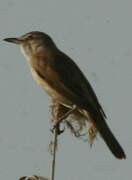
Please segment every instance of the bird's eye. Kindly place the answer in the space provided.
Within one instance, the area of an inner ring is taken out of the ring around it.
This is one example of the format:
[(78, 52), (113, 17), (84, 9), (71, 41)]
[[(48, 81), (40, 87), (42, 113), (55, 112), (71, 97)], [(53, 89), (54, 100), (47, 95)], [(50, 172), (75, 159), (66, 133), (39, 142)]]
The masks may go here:
[(29, 40), (33, 39), (33, 37), (34, 36), (30, 35), (26, 38)]

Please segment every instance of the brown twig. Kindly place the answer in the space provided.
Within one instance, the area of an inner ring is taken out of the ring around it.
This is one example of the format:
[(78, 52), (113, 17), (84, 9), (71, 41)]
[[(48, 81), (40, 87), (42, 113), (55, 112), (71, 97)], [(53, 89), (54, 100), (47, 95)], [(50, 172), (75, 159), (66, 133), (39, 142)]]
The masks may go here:
[(56, 127), (53, 132), (53, 149), (52, 154), (51, 167), (51, 172), (50, 176), (51, 174), (50, 180), (54, 180), (55, 173), (55, 169), (56, 155), (56, 151), (58, 136), (58, 128)]
[[(58, 106), (57, 113), (56, 111), (53, 115), (56, 121), (56, 122), (52, 130), (53, 132), (53, 139), (52, 148), (52, 152), (51, 167), (50, 180), (54, 180), (55, 174), (56, 156), (56, 152), (57, 146), (58, 136), (60, 131), (59, 128), (60, 123), (70, 115), (76, 108), (75, 106), (67, 112), (59, 117), (59, 113), (62, 111), (59, 112), (59, 104)], [(61, 107), (60, 108), (61, 110)]]

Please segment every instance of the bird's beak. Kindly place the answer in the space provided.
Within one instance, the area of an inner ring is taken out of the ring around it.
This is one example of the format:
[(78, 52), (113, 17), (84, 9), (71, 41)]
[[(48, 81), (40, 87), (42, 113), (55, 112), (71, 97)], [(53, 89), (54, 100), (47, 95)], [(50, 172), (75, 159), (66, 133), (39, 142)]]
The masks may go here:
[(2, 39), (5, 41), (17, 44), (21, 44), (22, 42), (22, 40), (18, 38), (4, 38), (6, 39)]

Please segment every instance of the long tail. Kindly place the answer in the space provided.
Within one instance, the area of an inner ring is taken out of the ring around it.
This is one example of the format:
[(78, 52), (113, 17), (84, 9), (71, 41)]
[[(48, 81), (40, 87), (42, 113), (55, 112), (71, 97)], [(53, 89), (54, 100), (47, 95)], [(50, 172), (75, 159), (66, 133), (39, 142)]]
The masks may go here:
[(99, 114), (95, 116), (95, 113), (94, 116), (92, 116), (93, 121), (95, 125), (102, 137), (105, 142), (109, 148), (112, 153), (113, 153), (115, 157), (121, 159), (126, 158), (126, 157), (125, 153), (123, 149), (116, 139), (112, 133), (105, 120), (103, 116), (101, 115), (103, 114)]

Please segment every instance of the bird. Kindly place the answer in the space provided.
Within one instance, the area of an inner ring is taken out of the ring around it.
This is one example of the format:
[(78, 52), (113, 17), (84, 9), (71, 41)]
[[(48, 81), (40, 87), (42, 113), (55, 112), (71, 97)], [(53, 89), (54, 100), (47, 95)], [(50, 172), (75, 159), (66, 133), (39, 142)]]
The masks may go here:
[(51, 37), (47, 34), (43, 32), (37, 31), (33, 31), (23, 35), (19, 37), (11, 38), (6, 38), (2, 40), (20, 45), (21, 50), (23, 54), (26, 58), (30, 67), (31, 72), (33, 76), (37, 83), (43, 87), (51, 97), (54, 100), (59, 104), (70, 109), (75, 105), (78, 112), (86, 112), (89, 114), (90, 120), (95, 128), (99, 133), (111, 152), (116, 158), (121, 159), (125, 159), (126, 157), (125, 153), (123, 149), (113, 134), (106, 121), (107, 119), (106, 115), (93, 89), (91, 85), (84, 74), (79, 67), (69, 56), (59, 49)]

